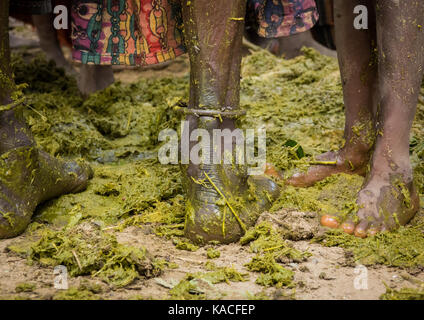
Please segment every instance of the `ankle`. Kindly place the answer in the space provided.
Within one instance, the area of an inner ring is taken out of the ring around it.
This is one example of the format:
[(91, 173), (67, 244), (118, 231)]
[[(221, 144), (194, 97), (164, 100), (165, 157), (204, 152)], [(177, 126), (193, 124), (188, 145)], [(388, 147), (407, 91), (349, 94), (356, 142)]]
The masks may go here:
[(340, 149), (339, 154), (342, 158), (349, 162), (356, 167), (358, 167), (366, 165), (369, 163), (371, 151), (372, 148), (367, 145), (363, 144), (355, 143), (348, 143)]
[(35, 141), (22, 115), (18, 113), (15, 109), (0, 112), (0, 152), (2, 153), (9, 150), (21, 147), (30, 147), (35, 146)]
[(404, 182), (408, 184), (412, 183), (413, 179), (413, 172), (412, 167), (409, 160), (401, 159), (396, 160), (391, 158), (385, 158), (381, 159), (381, 157), (375, 156), (373, 159), (371, 167), (371, 174), (377, 176), (390, 180), (394, 178), (400, 178)]

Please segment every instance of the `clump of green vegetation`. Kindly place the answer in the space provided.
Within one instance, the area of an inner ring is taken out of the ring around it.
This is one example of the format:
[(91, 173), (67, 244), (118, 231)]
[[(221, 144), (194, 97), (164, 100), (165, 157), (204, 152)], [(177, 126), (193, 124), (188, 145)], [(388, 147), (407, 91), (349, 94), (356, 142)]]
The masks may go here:
[(206, 254), (208, 259), (214, 259), (219, 258), (221, 254), (219, 250), (217, 249), (212, 248), (208, 248)]
[(240, 240), (240, 244), (245, 245), (250, 243), (250, 248), (252, 252), (260, 254), (265, 253), (271, 254), (275, 259), (286, 262), (292, 261), (297, 262), (303, 261), (312, 255), (308, 252), (302, 252), (291, 247), (284, 240), (282, 234), (276, 231), (269, 222), (262, 222), (253, 228), (249, 229), (246, 233)]
[(247, 263), (246, 266), (248, 270), (261, 273), (256, 281), (257, 284), (265, 286), (274, 286), (278, 288), (283, 287), (289, 287), (289, 288), (294, 286), (293, 281), (294, 272), (290, 270), (285, 268), (276, 262), (274, 257), (272, 253), (267, 253), (264, 255), (258, 255), (252, 258), (251, 262)]
[(395, 232), (387, 232), (378, 234), (374, 236), (363, 239), (351, 236), (339, 230), (330, 230), (323, 236), (312, 240), (328, 247), (339, 246), (349, 250), (353, 253), (353, 259), (365, 265), (378, 264), (382, 264), (391, 266), (407, 268), (424, 266), (424, 245), (423, 230), (424, 224), (413, 226), (401, 227)]
[(403, 288), (399, 290), (392, 289), (387, 286), (386, 287), (386, 292), (380, 296), (381, 301), (382, 300), (424, 300), (424, 285), (419, 288)]
[(200, 272), (192, 274), (192, 273), (187, 274), (184, 278), (169, 291), (170, 299), (181, 300), (200, 300), (209, 299), (212, 297), (206, 294), (206, 290), (212, 290), (214, 284), (222, 283), (241, 282), (247, 281), (250, 276), (246, 273), (242, 273), (238, 271), (233, 267), (219, 267), (210, 261), (205, 264), (205, 269), (210, 271), (204, 273)]
[(169, 295), (171, 300), (202, 300), (206, 299), (206, 295), (205, 295), (204, 291), (198, 288), (198, 281), (192, 275), (187, 275), (187, 276), (171, 289), (170, 288)]
[(250, 300), (269, 300), (271, 299), (269, 295), (266, 294), (266, 292), (262, 291), (255, 294), (253, 294), (249, 292), (247, 292), (247, 298)]
[(179, 169), (175, 167), (162, 165), (155, 160), (148, 159), (131, 163), (116, 165), (95, 166), (95, 177), (85, 192), (73, 195), (67, 195), (51, 202), (49, 206), (42, 207), (36, 221), (62, 226), (72, 221), (76, 222), (91, 219), (103, 227), (114, 225), (116, 230), (122, 230), (130, 226), (141, 226), (150, 225), (156, 234), (168, 237), (175, 236), (181, 236), (184, 223), (185, 209)]
[[(338, 147), (342, 142), (342, 136), (344, 120), (340, 78), (336, 60), (321, 55), (312, 49), (304, 49), (304, 55), (290, 60), (280, 59), (265, 51), (258, 51), (245, 58), (242, 65), (241, 104), (248, 111), (245, 121), (246, 127), (253, 128), (264, 126), (267, 131), (267, 161), (273, 163), (287, 175), (291, 169), (306, 165), (313, 156)], [(289, 141), (297, 142), (298, 146), (293, 146)], [(298, 152), (300, 145), (303, 153)]]
[[(96, 276), (110, 284), (118, 287), (122, 287), (127, 285), (137, 278), (148, 278), (156, 276), (161, 273), (161, 264), (156, 265), (155, 261), (144, 248), (143, 249), (123, 245), (118, 243), (114, 235), (103, 232), (95, 225), (88, 223), (82, 223), (75, 226), (59, 231), (54, 231), (47, 228), (40, 230), (40, 239), (30, 245), (27, 254), (29, 260), (38, 262), (42, 265), (48, 266), (65, 265), (70, 276), (89, 275)], [(14, 246), (9, 248), (14, 251)]]
[(302, 252), (291, 247), (284, 240), (282, 235), (274, 229), (270, 223), (265, 221), (252, 228), (239, 240), (242, 245), (250, 244), (251, 251), (258, 254), (249, 262), (245, 266), (251, 271), (261, 273), (256, 280), (257, 284), (265, 286), (274, 286), (278, 288), (283, 287), (294, 287), (293, 281), (294, 272), (285, 268), (276, 261), (287, 262), (293, 261), (298, 262), (303, 261), (312, 255), (308, 252)]
[(83, 279), (80, 284), (78, 288), (80, 290), (85, 290), (90, 291), (95, 294), (98, 294), (103, 292), (104, 290), (102, 286), (98, 283), (96, 283)]
[(102, 300), (102, 298), (98, 295), (89, 290), (80, 289), (75, 288), (71, 288), (67, 290), (62, 290), (57, 293), (53, 296), (53, 300)]
[(248, 280), (249, 276), (247, 273), (241, 273), (233, 267), (220, 267), (216, 266), (213, 262), (207, 262), (205, 265), (206, 270), (208, 270), (211, 272), (203, 273), (198, 273), (193, 276), (207, 281), (213, 284), (224, 282), (230, 285), (230, 281), (232, 282), (243, 282)]
[(32, 283), (28, 283), (24, 282), (26, 283), (21, 283), (16, 286), (15, 290), (17, 293), (28, 292), (32, 292), (36, 289), (36, 285)]
[(173, 242), (176, 248), (180, 250), (192, 251), (196, 251), (200, 248), (199, 247), (191, 243), (187, 240), (184, 240), (175, 238), (174, 237)]
[(103, 299), (99, 294), (103, 293), (103, 288), (100, 284), (91, 282), (84, 279), (77, 288), (70, 288), (66, 290), (60, 290), (53, 296), (53, 300), (99, 300)]

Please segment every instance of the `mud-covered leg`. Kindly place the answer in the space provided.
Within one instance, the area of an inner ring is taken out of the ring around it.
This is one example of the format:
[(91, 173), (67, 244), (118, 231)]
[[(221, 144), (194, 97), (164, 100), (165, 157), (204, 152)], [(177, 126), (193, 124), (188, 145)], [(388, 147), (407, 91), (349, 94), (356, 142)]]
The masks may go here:
[(377, 0), (376, 22), (377, 27), (378, 73), (378, 93), (376, 123), (377, 135), (370, 166), (370, 171), (361, 190), (358, 195), (358, 210), (347, 218), (324, 216), (321, 221), (323, 225), (336, 228), (340, 225), (345, 232), (361, 237), (365, 237), (379, 232), (393, 229), (400, 225), (404, 225), (415, 215), (419, 208), (419, 197), (413, 182), (412, 171), (409, 156), (409, 136), (416, 109), (417, 101), (423, 74), (424, 53), (423, 55), (424, 35), (422, 28), (424, 21), (424, 3), (410, 0), (400, 2), (392, 0), (386, 1)]
[(76, 75), (76, 73), (69, 62), (65, 58), (58, 39), (53, 24), (53, 20), (54, 18), (52, 14), (45, 14), (43, 15), (33, 15), (32, 19), (36, 28), (37, 32), (40, 42), (41, 47), (45, 53), (47, 58), (54, 61), (59, 68), (64, 68), (66, 72), (72, 75)]
[(0, 138), (0, 239), (15, 236), (24, 231), (30, 220), (36, 206), (42, 202), (66, 193), (81, 191), (87, 186), (87, 182), (92, 173), (88, 166), (56, 159), (38, 149), (30, 132), (25, 123), (23, 116), (18, 112), (19, 108), (12, 99), (12, 94), (15, 90), (10, 64), (10, 52), (8, 36), (8, 16), (9, 0), (2, 0), (0, 4)]
[[(317, 165), (310, 167), (306, 173), (295, 173), (286, 183), (296, 186), (305, 187), (310, 186), (332, 174), (343, 172), (361, 174), (365, 174), (375, 136), (375, 123), (374, 118), (376, 101), (377, 65), (376, 40), (376, 32), (374, 6), (374, 0), (354, 0), (352, 1), (335, 1), (336, 45), (338, 49), (338, 57), (343, 87), (346, 120), (344, 134), (345, 145), (339, 150), (334, 152), (328, 152), (317, 157), (317, 161), (325, 161), (331, 165)], [(369, 10), (369, 30), (358, 30), (354, 28), (353, 21), (356, 16), (353, 12), (356, 5), (365, 5)]]
[(409, 0), (399, 1), (389, 0), (385, 1), (377, 0), (377, 22), (379, 86), (378, 134), (371, 163), (371, 171), (358, 197), (359, 210), (357, 214), (359, 221), (355, 229), (355, 235), (361, 237), (381, 231), (391, 230), (400, 225), (406, 225), (419, 209), (419, 197), (413, 182), (413, 175), (409, 155), (409, 146), (410, 132), (415, 113), (423, 75), (424, 61), (424, 5), (422, 1)]
[[(218, 1), (198, 0), (196, 1), (182, 1), (185, 37), (190, 57), (191, 71), (189, 108), (208, 110), (215, 114), (210, 116), (201, 116), (189, 115), (187, 119), (191, 130), (183, 130), (182, 139), (188, 139), (188, 135), (196, 128), (205, 129), (211, 141), (203, 151), (206, 159), (197, 164), (192, 161), (183, 167), (187, 200), (186, 236), (197, 242), (205, 242), (214, 240), (227, 243), (237, 240), (249, 226), (253, 224), (258, 216), (266, 207), (278, 192), (276, 185), (266, 179), (257, 177), (248, 179), (245, 165), (239, 164), (213, 164), (213, 152), (219, 148), (213, 144), (213, 129), (236, 129), (236, 124), (234, 118), (221, 116), (220, 112), (236, 112), (239, 108), (241, 50), (246, 0)], [(222, 155), (230, 151), (222, 147)], [(188, 156), (183, 153), (182, 157)]]

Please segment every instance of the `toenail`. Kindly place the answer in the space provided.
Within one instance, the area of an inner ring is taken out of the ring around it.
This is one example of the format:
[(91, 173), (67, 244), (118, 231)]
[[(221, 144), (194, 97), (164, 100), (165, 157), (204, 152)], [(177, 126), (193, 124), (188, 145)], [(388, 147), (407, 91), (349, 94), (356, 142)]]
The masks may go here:
[(337, 228), (339, 227), (339, 223), (335, 217), (329, 215), (325, 215), (321, 217), (321, 225), (331, 228)]
[(265, 167), (265, 174), (269, 176), (274, 177), (278, 179), (282, 179), (282, 177), (281, 175), (276, 168), (272, 164), (268, 163), (267, 163)]
[(346, 233), (349, 234), (353, 234), (354, 232), (355, 227), (354, 224), (350, 223), (344, 223), (341, 225), (341, 229)]
[(354, 233), (354, 234), (356, 237), (365, 238), (367, 235), (366, 231), (362, 229), (356, 229)]

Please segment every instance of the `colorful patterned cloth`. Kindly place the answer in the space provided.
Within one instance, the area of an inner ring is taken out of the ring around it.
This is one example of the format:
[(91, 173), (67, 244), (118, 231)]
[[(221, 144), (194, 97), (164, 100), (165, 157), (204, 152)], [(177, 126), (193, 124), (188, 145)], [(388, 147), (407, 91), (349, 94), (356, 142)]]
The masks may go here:
[[(72, 21), (73, 59), (85, 64), (128, 65), (135, 65), (142, 66), (160, 63), (173, 59), (185, 52), (182, 35), (182, 22), (180, 0), (74, 0), (71, 11)], [(310, 29), (318, 19), (318, 15), (314, 0), (247, 0), (247, 14), (246, 23), (255, 27), (259, 35), (265, 37), (274, 37), (287, 36)]]
[(247, 0), (247, 6), (246, 23), (254, 28), (260, 37), (274, 38), (287, 36), (306, 31), (313, 27), (318, 20), (319, 16), (316, 8), (314, 0)]

